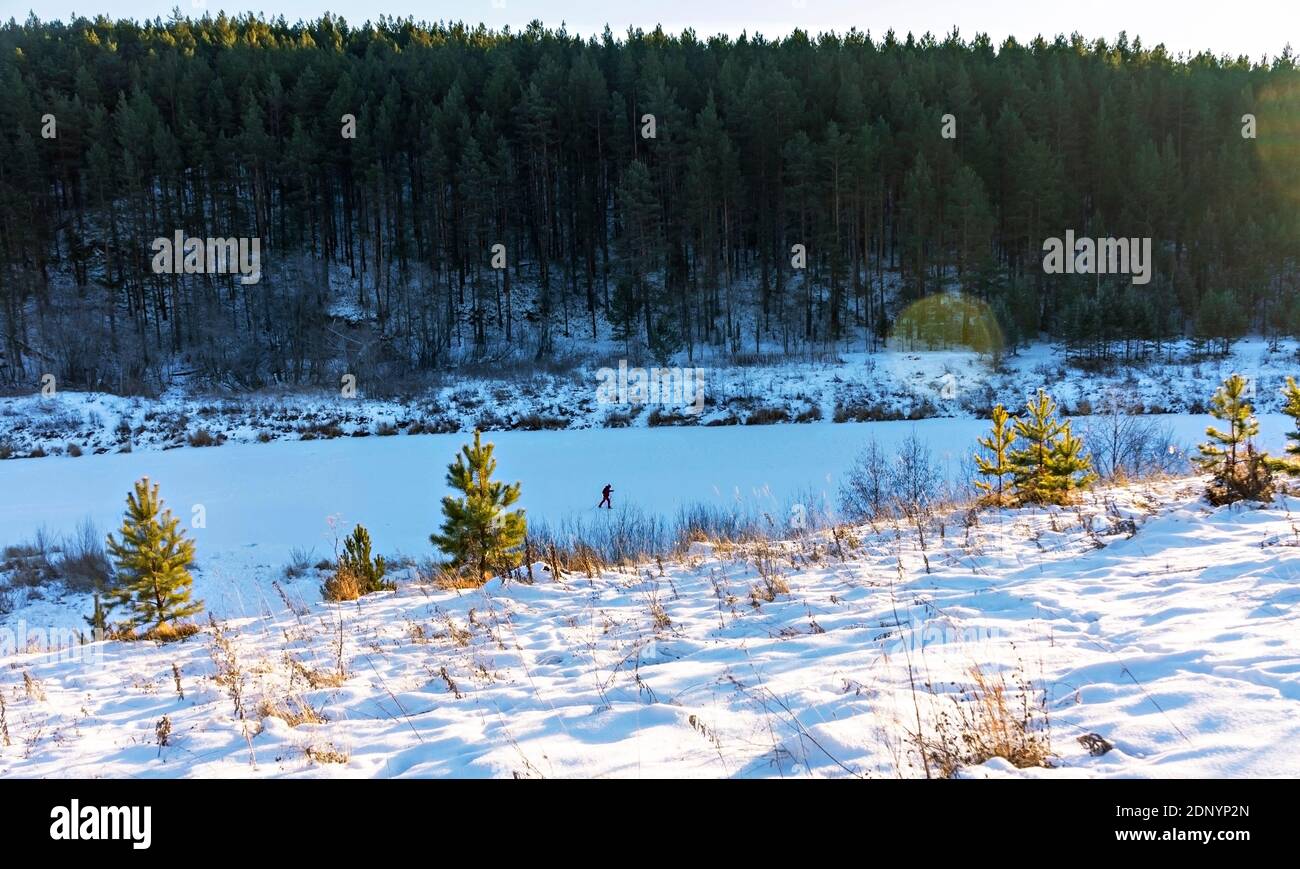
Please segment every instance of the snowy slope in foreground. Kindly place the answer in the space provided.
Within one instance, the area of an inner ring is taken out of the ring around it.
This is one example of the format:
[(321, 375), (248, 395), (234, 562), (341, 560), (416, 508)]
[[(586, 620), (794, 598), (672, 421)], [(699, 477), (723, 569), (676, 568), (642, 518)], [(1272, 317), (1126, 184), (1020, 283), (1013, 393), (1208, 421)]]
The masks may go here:
[[(9, 656), (0, 672), (9, 745), (0, 744), (0, 776), (910, 776), (922, 773), (906, 734), (916, 721), (907, 665), (941, 692), (969, 683), (969, 669), (1022, 674), (1046, 692), (1054, 768), (1018, 771), (998, 759), (963, 772), (972, 776), (1300, 776), (1300, 527), (1293, 521), (1300, 499), (1281, 497), (1266, 509), (1205, 507), (1193, 481), (1096, 492), (1080, 510), (986, 513), (969, 529), (956, 520), (928, 547), (929, 575), (913, 534), (865, 529), (841, 559), (829, 538), (798, 540), (775, 553), (698, 546), (681, 562), (594, 577), (570, 575), (557, 582), (537, 568), (538, 581), (459, 593), (404, 583), (397, 590), (345, 605), (301, 604), (290, 591), (262, 615), (222, 622), (227, 652), (210, 629), (178, 645), (103, 643), (101, 661), (53, 661), (39, 654)], [(788, 582), (789, 593), (752, 601), (758, 565)], [(326, 720), (293, 726), (265, 711), (308, 707)], [(952, 707), (953, 699), (920, 692), (917, 706), (927, 720)], [(1112, 752), (1093, 758), (1077, 741), (1092, 731), (1115, 744)], [(158, 745), (158, 724), (165, 716), (172, 729), (166, 746)]]

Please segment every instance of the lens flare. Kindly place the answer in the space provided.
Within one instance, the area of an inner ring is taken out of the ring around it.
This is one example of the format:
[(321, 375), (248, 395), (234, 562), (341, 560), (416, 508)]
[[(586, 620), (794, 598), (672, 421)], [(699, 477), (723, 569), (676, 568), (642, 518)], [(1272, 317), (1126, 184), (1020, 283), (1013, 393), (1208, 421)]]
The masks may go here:
[(1290, 200), (1300, 202), (1300, 74), (1291, 73), (1272, 81), (1259, 92), (1254, 113), (1257, 120), (1257, 151), (1266, 183)]
[(896, 320), (889, 334), (889, 346), (904, 350), (941, 350), (965, 348), (981, 353), (994, 355), (1000, 353), (1003, 347), (1003, 336), (995, 314), (986, 302), (960, 293), (938, 293), (926, 297), (908, 306)]

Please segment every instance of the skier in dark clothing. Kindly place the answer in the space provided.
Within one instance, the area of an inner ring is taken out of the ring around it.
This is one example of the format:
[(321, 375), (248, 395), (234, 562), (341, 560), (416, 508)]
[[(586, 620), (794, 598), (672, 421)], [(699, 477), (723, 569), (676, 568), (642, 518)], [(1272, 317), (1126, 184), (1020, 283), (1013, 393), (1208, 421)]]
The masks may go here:
[(610, 499), (610, 496), (613, 490), (612, 485), (606, 484), (602, 491), (603, 498), (597, 507), (607, 507), (612, 510), (612, 503)]

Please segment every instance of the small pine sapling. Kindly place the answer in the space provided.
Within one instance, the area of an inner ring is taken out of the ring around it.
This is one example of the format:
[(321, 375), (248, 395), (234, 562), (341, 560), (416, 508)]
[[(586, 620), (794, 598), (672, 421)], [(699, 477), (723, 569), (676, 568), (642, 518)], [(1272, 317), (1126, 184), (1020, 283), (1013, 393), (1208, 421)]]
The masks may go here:
[(1014, 472), (1010, 462), (1009, 451), (1017, 436), (1013, 425), (1018, 421), (1010, 416), (1003, 405), (999, 404), (992, 411), (992, 429), (989, 435), (977, 439), (977, 444), (988, 452), (987, 456), (976, 453), (975, 458), (978, 473), (992, 479), (988, 481), (975, 481), (975, 487), (986, 493), (983, 500), (994, 506), (1005, 506), (1011, 501), (1007, 483)]
[(482, 444), (480, 431), (475, 430), (473, 445), (465, 445), (455, 461), (449, 465), (447, 484), (462, 495), (443, 497), (442, 504), (444, 519), (441, 531), (430, 536), (431, 543), (450, 556), (449, 567), (459, 570), (472, 570), (477, 583), (486, 580), (495, 572), (507, 572), (519, 564), (518, 548), (524, 544), (526, 525), (524, 511), (508, 509), (519, 500), (521, 483), (507, 484), (491, 479), (496, 467), (492, 443)]
[(131, 627), (151, 626), (156, 633), (161, 633), (164, 626), (200, 612), (203, 608), (202, 602), (190, 601), (192, 577), (188, 569), (194, 560), (195, 546), (179, 527), (179, 519), (163, 508), (158, 486), (145, 477), (135, 483), (134, 492), (128, 495), (120, 542), (111, 533), (107, 539), (107, 548), (115, 562), (116, 582), (110, 593), (111, 603), (127, 607)]

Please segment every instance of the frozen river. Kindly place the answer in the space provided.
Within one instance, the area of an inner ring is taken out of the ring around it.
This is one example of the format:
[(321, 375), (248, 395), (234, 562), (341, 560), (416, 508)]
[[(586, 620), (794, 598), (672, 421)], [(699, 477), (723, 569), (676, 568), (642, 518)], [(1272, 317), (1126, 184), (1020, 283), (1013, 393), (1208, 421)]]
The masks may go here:
[[(0, 461), (0, 545), (27, 539), (40, 527), (63, 535), (88, 516), (105, 532), (117, 527), (131, 482), (146, 474), (160, 483), (163, 498), (187, 527), (198, 504), (206, 515), (206, 527), (191, 528), (200, 554), (239, 551), (275, 563), (296, 546), (328, 552), (327, 518), (336, 514), (346, 526), (359, 522), (369, 526), (379, 551), (429, 554), (428, 534), (439, 525), (446, 467), (468, 435), (450, 434), (222, 446), (87, 456)], [(497, 445), (498, 477), (522, 481), (522, 505), (531, 517), (553, 521), (594, 508), (605, 482), (614, 485), (614, 506), (630, 505), (669, 516), (685, 504), (735, 502), (775, 510), (823, 492), (834, 504), (841, 476), (866, 441), (874, 437), (887, 451), (913, 431), (930, 444), (949, 472), (955, 474), (988, 423), (978, 420), (933, 419), (915, 422), (503, 432), (484, 435)], [(1161, 416), (1187, 446), (1201, 439), (1208, 415)], [(1263, 447), (1279, 450), (1289, 421), (1281, 415), (1262, 415)]]

